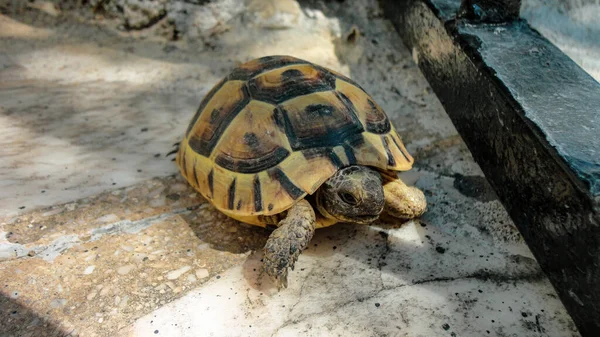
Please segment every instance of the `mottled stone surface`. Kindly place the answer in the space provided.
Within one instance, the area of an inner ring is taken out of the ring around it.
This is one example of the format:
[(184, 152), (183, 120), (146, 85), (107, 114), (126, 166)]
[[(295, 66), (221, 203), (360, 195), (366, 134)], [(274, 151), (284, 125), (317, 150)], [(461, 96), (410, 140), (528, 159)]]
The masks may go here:
[[(249, 6), (254, 12), (218, 14), (224, 22), (200, 39), (165, 40), (161, 31), (123, 32), (115, 28), (120, 22), (36, 1), (13, 10), (8, 1), (0, 3), (0, 236), (0, 324), (10, 335), (155, 336), (341, 335), (372, 336), (577, 336), (573, 324), (436, 98), (388, 22), (384, 20), (374, 0), (348, 0), (341, 4), (312, 1), (280, 6)], [(261, 270), (261, 250), (270, 232), (231, 220), (216, 211), (180, 178), (173, 162), (165, 156), (182, 134), (203, 95), (234, 66), (250, 59), (271, 54), (291, 54), (340, 71), (358, 81), (386, 111), (417, 161), (415, 169), (401, 177), (425, 191), (430, 209), (420, 220), (403, 224), (382, 221), (369, 226), (342, 224), (317, 231), (309, 248), (300, 257), (287, 289), (279, 292)], [(260, 17), (271, 18), (276, 26), (259, 24)], [(227, 1), (218, 1), (211, 8), (226, 8)]]
[[(226, 219), (183, 183), (182, 178), (153, 179), (132, 187), (110, 192), (64, 205), (59, 205), (10, 219), (2, 218), (3, 241), (0, 245), (0, 281), (2, 292), (0, 298), (3, 314), (15, 312), (8, 321), (2, 321), (11, 316), (0, 317), (0, 325), (10, 327), (9, 331), (15, 333), (32, 322), (20, 322), (24, 308), (37, 313), (42, 320), (47, 320), (63, 329), (75, 331), (83, 336), (104, 335), (98, 330), (114, 331), (133, 321), (142, 313), (159, 307), (233, 266), (243, 263), (251, 250), (261, 248), (265, 241), (264, 231)], [(40, 324), (34, 324), (22, 331), (43, 335), (45, 328)]]

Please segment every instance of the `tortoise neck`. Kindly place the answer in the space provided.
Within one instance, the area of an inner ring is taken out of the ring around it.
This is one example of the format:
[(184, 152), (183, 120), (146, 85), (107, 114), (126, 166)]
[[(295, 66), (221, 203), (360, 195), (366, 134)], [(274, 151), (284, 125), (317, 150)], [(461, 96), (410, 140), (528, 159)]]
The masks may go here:
[(339, 220), (339, 219), (329, 213), (323, 206), (322, 200), (323, 196), (319, 188), (314, 195), (314, 199), (313, 200), (314, 206), (323, 217), (327, 219), (335, 220)]

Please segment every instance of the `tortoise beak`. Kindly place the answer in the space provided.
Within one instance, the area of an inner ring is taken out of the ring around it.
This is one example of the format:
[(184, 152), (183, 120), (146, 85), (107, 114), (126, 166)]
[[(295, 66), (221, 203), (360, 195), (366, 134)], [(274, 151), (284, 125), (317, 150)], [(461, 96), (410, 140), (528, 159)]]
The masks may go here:
[(364, 224), (372, 223), (373, 222), (379, 218), (380, 214), (368, 214), (364, 215), (356, 216), (352, 221), (357, 223)]

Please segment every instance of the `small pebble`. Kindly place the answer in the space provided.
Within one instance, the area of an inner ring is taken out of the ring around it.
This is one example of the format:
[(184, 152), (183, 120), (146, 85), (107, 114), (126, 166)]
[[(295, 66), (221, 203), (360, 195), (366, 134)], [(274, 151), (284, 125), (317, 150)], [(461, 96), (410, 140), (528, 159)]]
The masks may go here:
[(375, 303), (376, 308), (377, 307), (380, 307), (380, 303)]
[(125, 275), (132, 271), (135, 267), (135, 265), (131, 264), (129, 265), (123, 266), (118, 268), (117, 271), (117, 273), (121, 275)]
[(107, 214), (109, 215), (105, 215), (95, 220), (98, 222), (103, 223), (107, 223), (114, 222), (119, 220), (119, 217), (115, 214)]
[(83, 273), (84, 275), (88, 275), (92, 273), (94, 271), (95, 267), (94, 265), (91, 265), (89, 266), (85, 269)]
[(177, 183), (171, 186), (170, 187), (170, 191), (173, 192), (183, 192), (187, 190), (188, 189), (187, 185), (181, 183)]
[(202, 279), (205, 278), (209, 276), (209, 273), (207, 269), (199, 269), (195, 271), (196, 276), (198, 279)]
[(177, 193), (172, 193), (167, 195), (166, 194), (166, 198), (170, 199), (171, 200), (176, 201), (180, 199), (180, 195)]
[(126, 295), (126, 297), (125, 295), (121, 301), (120, 300), (119, 307), (123, 308), (127, 305), (129, 297), (129, 296)]
[(167, 274), (167, 279), (172, 280), (174, 280), (178, 278), (185, 273), (191, 269), (191, 267), (189, 266), (185, 266), (173, 271), (172, 271)]
[(65, 299), (55, 299), (50, 302), (50, 306), (53, 308), (58, 308), (64, 306), (67, 302), (67, 300)]

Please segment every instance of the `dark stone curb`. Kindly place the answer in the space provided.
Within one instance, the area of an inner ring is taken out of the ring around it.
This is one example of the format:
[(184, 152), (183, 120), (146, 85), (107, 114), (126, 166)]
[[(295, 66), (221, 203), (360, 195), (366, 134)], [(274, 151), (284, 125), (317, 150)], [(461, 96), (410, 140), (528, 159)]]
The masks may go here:
[[(393, 23), (461, 135), (550, 280), (583, 336), (600, 336), (600, 84), (551, 43), (520, 19), (509, 19), (505, 22), (497, 22), (498, 15), (494, 14), (493, 20), (469, 20), (468, 16), (455, 17), (461, 7), (460, 1), (444, 0), (380, 0), (384, 13)], [(479, 13), (479, 18), (487, 18)]]

